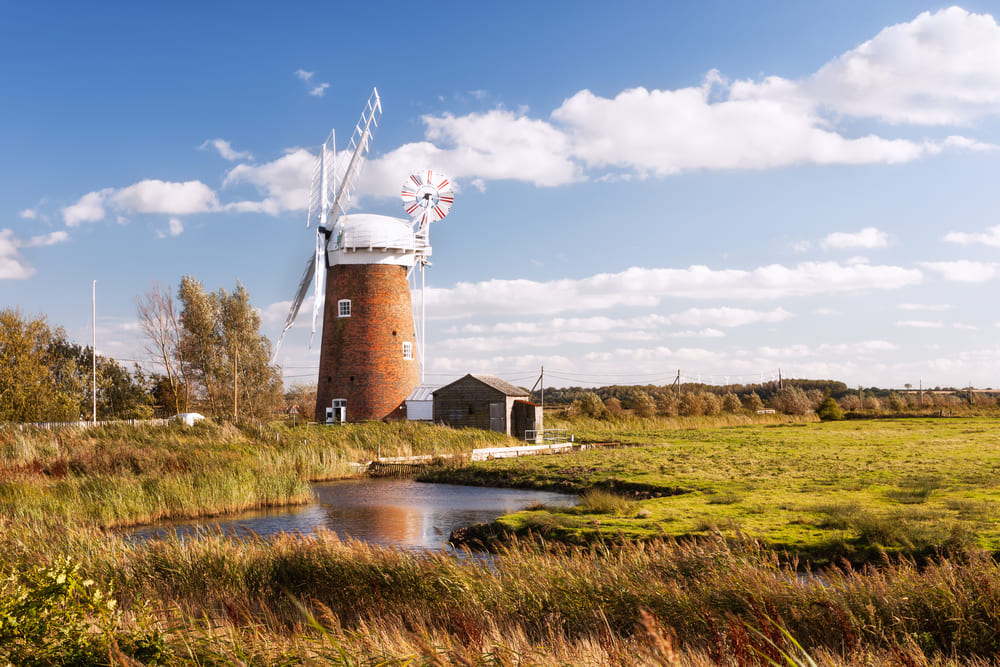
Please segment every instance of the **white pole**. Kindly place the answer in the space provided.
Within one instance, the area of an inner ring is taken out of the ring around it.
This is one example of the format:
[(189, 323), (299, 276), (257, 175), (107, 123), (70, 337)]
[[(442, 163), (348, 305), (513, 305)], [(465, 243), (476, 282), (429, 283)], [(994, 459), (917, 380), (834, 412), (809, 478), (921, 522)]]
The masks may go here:
[(93, 399), (92, 422), (96, 425), (97, 388), (96, 367), (96, 280), (93, 280), (92, 287), (92, 362), (93, 378), (92, 389)]
[(421, 261), (420, 273), (421, 283), (421, 311), (420, 320), (421, 324), (420, 341), (420, 362), (421, 384), (425, 384), (426, 361), (425, 313), (425, 288), (424, 273), (425, 263)]

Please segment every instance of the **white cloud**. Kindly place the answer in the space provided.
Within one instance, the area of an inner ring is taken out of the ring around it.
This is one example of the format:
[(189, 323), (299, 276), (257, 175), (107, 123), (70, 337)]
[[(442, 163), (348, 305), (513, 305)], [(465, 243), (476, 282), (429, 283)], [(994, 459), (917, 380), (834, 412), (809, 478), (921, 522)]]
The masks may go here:
[(888, 242), (888, 234), (873, 227), (867, 227), (856, 233), (834, 232), (825, 237), (821, 244), (824, 249), (874, 248), (885, 247)]
[(970, 282), (977, 283), (989, 281), (998, 275), (1000, 264), (963, 260), (955, 261), (921, 262), (920, 266), (940, 274), (945, 280), (961, 282)]
[(691, 308), (675, 315), (670, 318), (671, 322), (689, 326), (702, 326), (711, 324), (727, 327), (737, 327), (761, 322), (768, 323), (781, 322), (794, 316), (783, 308), (778, 308), (768, 312), (740, 308), (726, 307), (719, 308)]
[(944, 236), (944, 241), (964, 245), (977, 244), (981, 244), (993, 247), (1000, 247), (1000, 225), (987, 228), (984, 232), (978, 233), (950, 232)]
[(28, 248), (49, 246), (67, 241), (70, 237), (66, 231), (58, 231), (32, 237), (26, 241), (22, 241), (14, 236), (13, 229), (2, 229), (0, 233), (0, 280), (14, 280), (25, 279), (35, 274), (35, 269), (27, 263), (20, 252), (20, 248)]
[(1000, 29), (991, 16), (972, 14), (957, 6), (933, 13), (925, 12), (912, 21), (887, 27), (872, 39), (822, 67), (804, 86), (810, 94), (839, 113), (856, 117), (872, 117), (890, 122), (926, 125), (954, 125), (969, 124), (978, 119), (996, 114), (1000, 103)]
[(12, 280), (26, 279), (35, 273), (34, 269), (25, 262), (18, 249), (20, 245), (11, 229), (2, 229), (0, 233), (0, 280)]
[(63, 208), (62, 212), (65, 224), (70, 227), (77, 227), (80, 223), (98, 221), (104, 219), (106, 213), (104, 205), (105, 201), (112, 188), (99, 191), (91, 192), (83, 196), (74, 204)]
[(117, 207), (128, 212), (147, 213), (161, 213), (171, 215), (183, 215), (213, 211), (219, 208), (217, 199), (213, 190), (199, 181), (175, 182), (167, 182), (155, 179), (147, 179), (122, 189), (110, 197), (110, 201)]
[(231, 161), (248, 159), (252, 159), (252, 155), (246, 151), (238, 151), (234, 149), (229, 141), (219, 138), (211, 140), (207, 140), (199, 146), (199, 150), (207, 150), (212, 147), (218, 152), (220, 156), (227, 160)]
[[(693, 266), (686, 269), (655, 269), (634, 267), (616, 274), (601, 273), (582, 279), (566, 279), (544, 282), (525, 280), (492, 280), (476, 283), (461, 282), (450, 288), (427, 288), (427, 305), (429, 316), (437, 318), (472, 317), (482, 313), (552, 314), (569, 311), (601, 310), (617, 306), (655, 307), (664, 298), (739, 299), (765, 299), (849, 292), (894, 289), (919, 283), (923, 277), (919, 270), (866, 264), (849, 266), (831, 262), (805, 262), (792, 267), (768, 265), (750, 271), (732, 269), (714, 270), (704, 266)], [(772, 317), (787, 317), (785, 313), (776, 312)]]
[(896, 326), (902, 327), (919, 328), (944, 328), (944, 323), (940, 321), (910, 320), (902, 320), (895, 322)]
[(181, 220), (177, 218), (171, 218), (169, 221), (167, 230), (157, 232), (158, 239), (159, 238), (175, 237), (181, 234), (184, 230), (183, 224)]
[(896, 305), (899, 310), (918, 311), (922, 310), (929, 311), (944, 311), (953, 309), (954, 306), (946, 304), (923, 304), (904, 303)]
[[(305, 209), (308, 201), (313, 165), (316, 159), (314, 155), (302, 148), (295, 148), (288, 151), (281, 157), (273, 161), (259, 165), (240, 164), (231, 169), (224, 178), (223, 187), (244, 183), (252, 185), (258, 190), (267, 195), (265, 200), (258, 202), (240, 202), (227, 205), (227, 209), (241, 211), (261, 211), (274, 214), (284, 211)], [(393, 186), (398, 191), (399, 182)]]
[(330, 84), (325, 82), (319, 83), (314, 83), (313, 80), (314, 72), (301, 69), (298, 69), (293, 73), (296, 78), (298, 78), (306, 84), (308, 94), (312, 96), (323, 97)]
[(20, 218), (25, 219), (29, 219), (33, 220), (38, 218), (38, 209), (24, 209), (18, 212)]
[(74, 227), (81, 223), (104, 220), (108, 206), (127, 213), (159, 213), (171, 215), (185, 215), (219, 210), (219, 204), (213, 190), (199, 181), (169, 182), (153, 179), (147, 179), (121, 189), (108, 188), (86, 194), (77, 203), (62, 209), (63, 217), (67, 226)]
[(40, 247), (53, 245), (65, 242), (69, 240), (69, 236), (67, 232), (63, 231), (55, 231), (47, 234), (35, 236), (31, 238), (27, 241), (22, 243), (20, 247)]

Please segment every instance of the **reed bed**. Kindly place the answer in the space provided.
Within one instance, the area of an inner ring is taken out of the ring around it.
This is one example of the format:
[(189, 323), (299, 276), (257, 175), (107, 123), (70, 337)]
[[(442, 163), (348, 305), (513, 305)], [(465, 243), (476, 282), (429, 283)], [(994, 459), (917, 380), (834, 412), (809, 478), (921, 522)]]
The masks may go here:
[(476, 447), (496, 446), (512, 442), (505, 435), (479, 431), (462, 431), (419, 423), (376, 423), (341, 426), (337, 428), (215, 424), (204, 421), (190, 428), (177, 423), (166, 426), (107, 425), (86, 429), (0, 428), (0, 514), (12, 518), (53, 518), (105, 527), (120, 527), (176, 518), (190, 518), (310, 502), (312, 495), (309, 483), (358, 475), (357, 464), (382, 456), (404, 456), (416, 454), (445, 454), (459, 457)]
[(26, 563), (51, 568), (70, 561), (101, 590), (112, 591), (121, 615), (105, 620), (108, 634), (129, 657), (155, 649), (161, 664), (427, 664), (675, 664), (692, 665), (837, 664), (988, 665), (1000, 651), (1000, 568), (989, 555), (976, 552), (941, 557), (920, 566), (906, 558), (862, 568), (832, 567), (819, 573), (801, 572), (750, 540), (735, 544), (721, 537), (697, 542), (666, 540), (617, 547), (579, 548), (524, 541), (507, 546), (489, 562), (441, 553), (412, 553), (343, 541), (330, 532), (242, 540), (216, 535), (133, 544), (98, 530), (62, 525), (7, 521), (0, 536), (3, 573), (24, 571)]

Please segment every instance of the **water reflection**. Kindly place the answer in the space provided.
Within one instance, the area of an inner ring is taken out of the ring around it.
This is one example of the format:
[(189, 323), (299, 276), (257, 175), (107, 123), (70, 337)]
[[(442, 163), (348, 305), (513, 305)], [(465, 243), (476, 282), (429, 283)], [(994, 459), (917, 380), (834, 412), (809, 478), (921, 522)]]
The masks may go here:
[(319, 526), (332, 530), (343, 538), (349, 537), (374, 544), (411, 549), (437, 549), (444, 545), (450, 533), (459, 527), (492, 521), (499, 516), (539, 503), (566, 506), (576, 503), (575, 497), (550, 492), (419, 483), (412, 480), (386, 479), (358, 479), (318, 484), (314, 486), (316, 500), (312, 505), (189, 522), (165, 523), (133, 530), (131, 534), (142, 539), (178, 533), (189, 534), (202, 528), (218, 526), (224, 533), (270, 535), (282, 532), (310, 532)]

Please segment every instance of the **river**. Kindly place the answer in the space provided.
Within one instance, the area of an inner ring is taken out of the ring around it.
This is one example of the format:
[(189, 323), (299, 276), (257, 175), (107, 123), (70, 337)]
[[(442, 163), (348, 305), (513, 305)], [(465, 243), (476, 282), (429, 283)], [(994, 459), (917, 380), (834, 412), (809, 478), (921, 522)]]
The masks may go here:
[(166, 522), (129, 531), (132, 536), (146, 539), (178, 533), (184, 536), (205, 528), (217, 527), (228, 534), (243, 535), (253, 533), (263, 536), (284, 532), (308, 533), (319, 527), (333, 530), (342, 538), (348, 537), (374, 544), (409, 549), (440, 549), (454, 529), (474, 524), (490, 522), (500, 516), (540, 503), (563, 506), (575, 505), (576, 497), (552, 492), (421, 483), (408, 479), (376, 479), (367, 478), (314, 484), (315, 501), (311, 504), (236, 515), (181, 522)]

